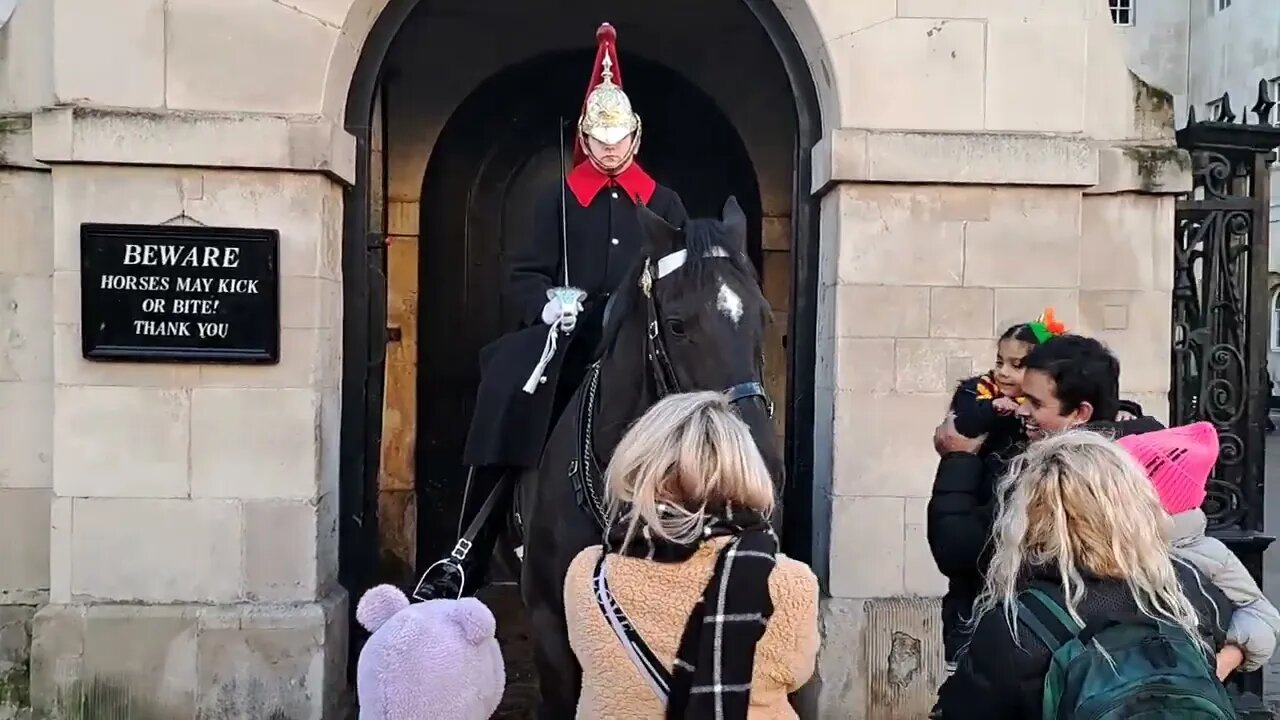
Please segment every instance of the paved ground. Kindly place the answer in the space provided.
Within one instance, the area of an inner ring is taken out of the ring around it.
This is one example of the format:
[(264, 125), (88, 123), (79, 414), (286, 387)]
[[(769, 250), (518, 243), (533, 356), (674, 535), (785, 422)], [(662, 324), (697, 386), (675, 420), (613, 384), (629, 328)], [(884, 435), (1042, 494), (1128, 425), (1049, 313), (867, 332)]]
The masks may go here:
[(532, 718), (538, 696), (536, 671), (533, 666), (530, 633), (517, 586), (513, 584), (499, 584), (484, 588), (478, 595), (493, 611), (497, 620), (497, 636), (506, 662), (507, 684), (502, 704), (492, 720), (527, 720)]

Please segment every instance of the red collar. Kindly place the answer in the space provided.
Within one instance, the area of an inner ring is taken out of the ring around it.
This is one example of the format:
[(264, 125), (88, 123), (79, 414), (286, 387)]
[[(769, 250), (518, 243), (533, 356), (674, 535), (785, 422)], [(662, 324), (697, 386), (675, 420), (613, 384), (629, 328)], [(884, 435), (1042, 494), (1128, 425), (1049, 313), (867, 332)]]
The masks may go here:
[(597, 169), (589, 160), (575, 167), (567, 176), (567, 184), (580, 204), (585, 208), (589, 205), (602, 188), (612, 183), (622, 187), (633, 202), (648, 204), (652, 198), (657, 186), (656, 182), (634, 161), (627, 169), (615, 176), (610, 176)]

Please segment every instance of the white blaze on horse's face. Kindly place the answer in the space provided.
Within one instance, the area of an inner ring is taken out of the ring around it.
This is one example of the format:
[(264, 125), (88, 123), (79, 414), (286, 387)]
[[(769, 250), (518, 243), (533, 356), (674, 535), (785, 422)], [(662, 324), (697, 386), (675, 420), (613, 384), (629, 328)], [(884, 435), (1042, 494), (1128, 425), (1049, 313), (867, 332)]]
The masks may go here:
[(728, 286), (722, 278), (719, 278), (719, 290), (717, 296), (717, 307), (736, 327), (741, 319), (744, 307), (741, 297)]

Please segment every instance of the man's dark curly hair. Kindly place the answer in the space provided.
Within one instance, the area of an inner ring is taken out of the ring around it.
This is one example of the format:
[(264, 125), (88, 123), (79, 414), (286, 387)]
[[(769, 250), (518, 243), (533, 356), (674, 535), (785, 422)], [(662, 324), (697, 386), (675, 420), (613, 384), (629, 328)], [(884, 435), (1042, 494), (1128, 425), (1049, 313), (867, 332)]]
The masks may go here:
[(1025, 361), (1026, 370), (1039, 370), (1053, 379), (1063, 415), (1079, 408), (1086, 401), (1093, 407), (1092, 420), (1114, 420), (1120, 408), (1119, 387), (1120, 364), (1118, 360), (1104, 344), (1095, 339), (1079, 335), (1065, 334), (1050, 339), (1029, 351)]

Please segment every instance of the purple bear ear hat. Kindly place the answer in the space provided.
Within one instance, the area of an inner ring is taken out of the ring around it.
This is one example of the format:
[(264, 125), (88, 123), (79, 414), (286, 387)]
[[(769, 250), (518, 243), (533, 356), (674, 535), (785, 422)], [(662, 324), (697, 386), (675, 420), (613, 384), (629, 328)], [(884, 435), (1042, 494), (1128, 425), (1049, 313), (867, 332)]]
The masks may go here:
[(356, 620), (372, 634), (362, 650), (356, 671), (361, 720), (415, 720), (428, 717), (444, 720), (486, 720), (497, 710), (505, 684), (505, 671), (495, 634), (497, 622), (488, 607), (475, 598), (433, 600), (411, 605), (402, 591), (392, 585), (380, 585), (369, 590), (358, 602)]
[(357, 605), (356, 614), (357, 622), (371, 633), (375, 632), (400, 611), (408, 607), (410, 603), (402, 591), (391, 585), (379, 585), (366, 592)]

